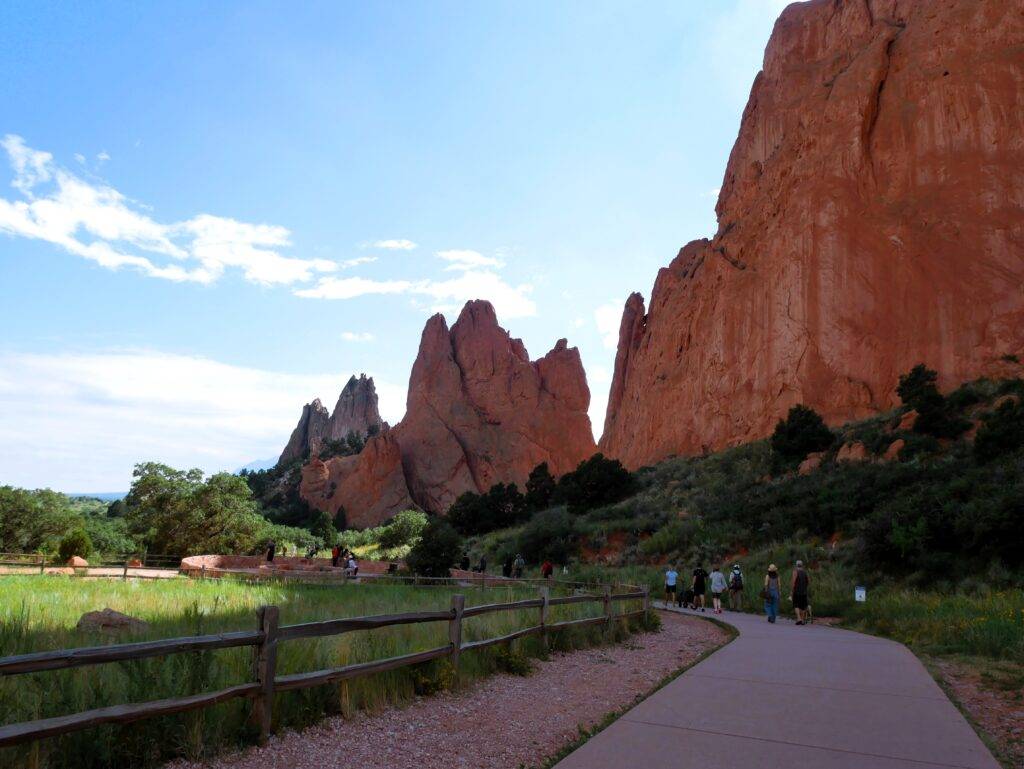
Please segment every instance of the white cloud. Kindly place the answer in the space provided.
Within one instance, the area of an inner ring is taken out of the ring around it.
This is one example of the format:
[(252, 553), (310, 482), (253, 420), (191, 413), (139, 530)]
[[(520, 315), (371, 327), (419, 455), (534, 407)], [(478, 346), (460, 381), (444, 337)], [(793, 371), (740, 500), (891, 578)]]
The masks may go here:
[[(0, 476), (3, 482), (28, 487), (52, 485), (67, 491), (125, 491), (134, 463), (154, 459), (179, 467), (199, 466), (208, 472), (238, 467), (256, 457), (277, 456), (298, 419), (302, 405), (317, 396), (330, 408), (352, 371), (306, 376), (235, 366), (204, 358), (144, 350), (132, 350), (84, 354), (34, 354), (0, 353)], [(404, 413), (405, 388), (375, 377), (383, 417), (394, 424)]]
[(307, 298), (336, 299), (350, 299), (365, 295), (384, 294), (403, 294), (429, 296), (437, 303), (458, 305), (472, 299), (488, 299), (493, 303), (500, 317), (508, 319), (536, 315), (536, 305), (528, 295), (533, 289), (529, 284), (511, 285), (495, 272), (468, 270), (458, 277), (445, 280), (375, 280), (358, 277), (344, 278), (330, 277), (322, 278), (315, 287), (295, 290), (296, 295)]
[(104, 150), (97, 154), (97, 160), (100, 164), (110, 160), (111, 156)]
[(80, 153), (75, 153), (74, 158), (78, 163), (84, 165), (86, 161), (85, 156)]
[(605, 347), (613, 350), (617, 348), (619, 331), (622, 315), (622, 305), (614, 303), (608, 303), (597, 307), (594, 311), (595, 324)]
[(341, 262), (341, 267), (346, 268), (350, 268), (364, 264), (376, 262), (378, 258), (374, 256), (365, 256), (361, 257), (355, 257)]
[(371, 244), (373, 248), (392, 250), (412, 250), (417, 248), (417, 244), (411, 240), (405, 239), (387, 239), (375, 241)]
[(505, 265), (502, 261), (493, 257), (488, 257), (474, 250), (456, 249), (436, 252), (436, 256), (450, 263), (446, 270), (468, 270), (487, 267), (500, 268)]
[(367, 332), (357, 332), (343, 331), (340, 336), (343, 340), (351, 342), (370, 342), (375, 340), (374, 334)]
[[(15, 177), (11, 185), (21, 192), (25, 200), (0, 199), (0, 231), (10, 235), (46, 241), (109, 269), (132, 267), (147, 275), (170, 280), (212, 283), (221, 277), (227, 268), (238, 268), (248, 280), (262, 285), (285, 284), (310, 280), (317, 274), (336, 270), (336, 263), (321, 259), (308, 260), (282, 256), (277, 250), (290, 244), (290, 233), (286, 228), (274, 225), (247, 223), (203, 213), (179, 223), (163, 224), (152, 219), (113, 187), (84, 180), (53, 162), (52, 154), (29, 149), (20, 137), (8, 134), (0, 143), (7, 152)], [(37, 197), (38, 188), (45, 185), (47, 190)]]

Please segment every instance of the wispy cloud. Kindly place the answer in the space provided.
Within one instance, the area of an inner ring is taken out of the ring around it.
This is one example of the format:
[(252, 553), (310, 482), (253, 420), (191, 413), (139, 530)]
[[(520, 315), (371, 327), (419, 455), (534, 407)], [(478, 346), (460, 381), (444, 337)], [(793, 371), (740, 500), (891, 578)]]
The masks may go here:
[(370, 342), (375, 340), (375, 335), (369, 332), (357, 332), (343, 331), (340, 335), (343, 340), (351, 342)]
[(594, 321), (603, 343), (607, 349), (617, 349), (619, 328), (621, 322), (622, 312), (622, 304), (608, 303), (597, 307), (594, 311)]
[(371, 245), (371, 247), (380, 249), (393, 250), (412, 250), (417, 248), (417, 244), (411, 240), (405, 239), (387, 239), (375, 241)]
[[(10, 185), (21, 193), (23, 200), (0, 199), (0, 232), (15, 236), (46, 241), (109, 269), (134, 268), (151, 277), (208, 284), (217, 281), (229, 267), (240, 270), (247, 280), (262, 285), (285, 284), (308, 281), (318, 274), (337, 270), (334, 261), (285, 257), (278, 250), (290, 245), (290, 232), (278, 225), (253, 224), (203, 213), (182, 222), (164, 224), (155, 220), (112, 186), (85, 180), (55, 163), (51, 154), (28, 147), (20, 136), (8, 135), (0, 140), (15, 176)], [(105, 151), (97, 157), (101, 161), (107, 158)]]
[[(134, 462), (156, 459), (179, 467), (201, 466), (206, 471), (233, 469), (256, 457), (275, 456), (283, 447), (303, 405), (315, 396), (331, 404), (352, 372), (343, 371), (307, 376), (230, 365), (206, 358), (145, 350), (123, 350), (83, 354), (0, 354), (0, 464), (4, 469), (3, 482), (30, 487), (52, 485), (57, 477), (63, 490), (89, 491), (126, 489)], [(383, 417), (394, 424), (404, 414), (405, 388), (384, 380), (374, 375)]]
[(473, 299), (489, 299), (502, 318), (515, 318), (536, 315), (536, 305), (528, 295), (533, 291), (530, 284), (511, 285), (495, 272), (484, 270), (466, 270), (459, 277), (443, 280), (375, 280), (358, 277), (343, 278), (331, 277), (322, 278), (315, 287), (295, 290), (296, 295), (307, 298), (346, 300), (366, 295), (381, 294), (402, 294), (428, 296), (435, 300), (433, 306), (447, 302), (461, 303)]
[(375, 256), (364, 256), (362, 257), (357, 257), (346, 260), (340, 263), (340, 267), (349, 268), (364, 264), (376, 262), (379, 259)]
[(449, 263), (445, 270), (470, 270), (485, 267), (500, 268), (505, 265), (500, 259), (486, 256), (477, 251), (462, 249), (438, 251), (435, 256)]

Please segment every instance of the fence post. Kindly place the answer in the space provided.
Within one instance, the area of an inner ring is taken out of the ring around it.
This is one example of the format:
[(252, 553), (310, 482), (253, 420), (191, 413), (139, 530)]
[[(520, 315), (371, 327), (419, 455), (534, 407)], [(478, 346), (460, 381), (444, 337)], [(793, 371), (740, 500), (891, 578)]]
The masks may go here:
[(547, 628), (548, 622), (550, 591), (549, 586), (542, 586), (539, 590), (542, 603), (540, 610), (540, 624), (543, 628), (541, 633), (543, 648), (546, 653), (548, 650), (549, 641)]
[(451, 599), (451, 608), (453, 615), (449, 622), (449, 641), (451, 645), (451, 661), (456, 677), (458, 677), (460, 656), (462, 643), (462, 623), (465, 604), (465, 596), (460, 594), (454, 594)]
[(254, 665), (256, 682), (262, 686), (254, 698), (253, 715), (259, 730), (259, 742), (263, 745), (267, 740), (271, 731), (274, 682), (276, 672), (277, 638), (279, 619), (279, 611), (277, 606), (262, 606), (257, 610), (258, 628), (263, 634), (263, 639), (255, 649)]
[(125, 582), (127, 580), (128, 572), (128, 564), (129, 560), (127, 556), (124, 561), (122, 578)]
[(644, 614), (644, 619), (646, 622), (648, 614), (650, 610), (650, 590), (649, 586), (645, 586), (642, 588), (643, 596), (642, 603), (642, 607)]
[(40, 575), (45, 574), (45, 555), (40, 555), (39, 557)]
[(612, 604), (610, 599), (611, 595), (611, 585), (603, 585), (603, 605), (605, 621), (606, 633), (610, 635), (612, 627), (611, 621), (612, 619)]

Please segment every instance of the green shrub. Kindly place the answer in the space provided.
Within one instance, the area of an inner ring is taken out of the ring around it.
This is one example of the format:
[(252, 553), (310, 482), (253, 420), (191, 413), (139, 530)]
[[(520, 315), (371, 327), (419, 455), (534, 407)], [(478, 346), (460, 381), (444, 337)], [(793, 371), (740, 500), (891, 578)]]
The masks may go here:
[(520, 652), (513, 649), (509, 646), (502, 645), (494, 651), (494, 660), (497, 670), (506, 673), (519, 676), (528, 676), (533, 670), (533, 663), (529, 658)]
[(553, 498), (555, 502), (566, 505), (571, 513), (580, 514), (595, 508), (618, 502), (633, 493), (636, 488), (635, 479), (622, 465), (618, 460), (605, 458), (603, 454), (598, 453), (580, 463), (574, 471), (567, 473), (560, 478)]
[(515, 525), (528, 517), (527, 502), (514, 483), (510, 484), (499, 483), (494, 485), (483, 495), (469, 492), (460, 495), (447, 511), (447, 518), (454, 528), (463, 535), (480, 534)]
[(995, 412), (990, 412), (983, 417), (983, 423), (977, 433), (974, 444), (974, 456), (981, 462), (987, 462), (1005, 454), (1011, 453), (1024, 446), (1024, 410), (1019, 401), (1011, 400), (1004, 401)]
[(448, 577), (450, 568), (456, 565), (462, 555), (463, 549), (462, 540), (457, 531), (444, 519), (434, 517), (422, 532), (420, 540), (410, 551), (406, 559), (407, 565), (414, 574), (431, 577)]
[(531, 472), (527, 480), (525, 500), (527, 508), (532, 511), (538, 511), (549, 507), (557, 487), (556, 481), (550, 472), (547, 463), (543, 462), (536, 466)]
[(391, 549), (414, 545), (428, 524), (428, 518), (425, 513), (415, 510), (407, 510), (399, 513), (385, 526), (381, 528), (377, 540), (382, 549)]
[(557, 564), (564, 564), (578, 552), (579, 544), (575, 522), (563, 506), (538, 513), (523, 527), (517, 539), (516, 548), (529, 563), (540, 563), (547, 560)]
[(58, 551), (58, 558), (61, 563), (66, 563), (73, 557), (78, 556), (84, 558), (88, 558), (92, 552), (93, 548), (92, 542), (84, 530), (80, 529), (75, 529), (68, 533), (61, 539)]
[(828, 449), (834, 443), (834, 436), (817, 412), (810, 408), (800, 404), (790, 407), (786, 420), (779, 420), (771, 437), (771, 447), (781, 460), (783, 464), (790, 465), (805, 458), (807, 454)]
[(921, 364), (917, 364), (906, 374), (900, 376), (897, 388), (897, 393), (904, 404), (918, 412), (914, 427), (915, 432), (934, 436), (940, 438), (954, 438), (960, 435), (969, 427), (969, 422), (954, 414), (936, 386), (937, 373)]

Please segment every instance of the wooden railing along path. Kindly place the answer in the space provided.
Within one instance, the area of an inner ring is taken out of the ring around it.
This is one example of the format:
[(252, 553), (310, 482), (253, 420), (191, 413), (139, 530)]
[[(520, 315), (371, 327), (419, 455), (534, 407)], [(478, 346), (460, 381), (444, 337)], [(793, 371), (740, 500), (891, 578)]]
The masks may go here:
[[(271, 605), (257, 610), (257, 630), (24, 654), (0, 658), (0, 675), (9, 676), (176, 654), (237, 647), (253, 647), (254, 681), (216, 691), (154, 701), (107, 706), (74, 714), (0, 726), (0, 748), (106, 724), (123, 723), (199, 709), (238, 698), (251, 698), (261, 743), (267, 739), (271, 730), (273, 693), (323, 685), (447, 657), (457, 672), (461, 653), (531, 635), (542, 635), (546, 645), (548, 633), (567, 628), (603, 624), (609, 627), (614, 620), (640, 616), (649, 610), (648, 590), (615, 594), (606, 585), (601, 593), (550, 598), (548, 588), (542, 586), (539, 598), (466, 607), (464, 595), (453, 595), (448, 610), (357, 617), (279, 626), (279, 608)], [(280, 643), (296, 639), (334, 636), (355, 631), (430, 622), (448, 622), (448, 643), (435, 648), (380, 660), (320, 670), (278, 676), (276, 670), (277, 650)], [(461, 640), (463, 619), (497, 611), (539, 609), (538, 623), (503, 636), (465, 643)], [(604, 607), (601, 616), (551, 623), (547, 622), (551, 606), (600, 601)], [(613, 602), (642, 600), (642, 610), (613, 614)]]

